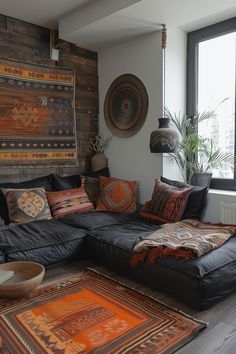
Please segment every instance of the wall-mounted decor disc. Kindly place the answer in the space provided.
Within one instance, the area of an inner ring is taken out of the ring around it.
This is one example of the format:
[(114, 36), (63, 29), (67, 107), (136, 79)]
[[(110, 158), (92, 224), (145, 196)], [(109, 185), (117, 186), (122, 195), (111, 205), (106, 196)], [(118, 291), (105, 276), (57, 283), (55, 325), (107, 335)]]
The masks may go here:
[(116, 135), (120, 137), (130, 137), (137, 133), (141, 128), (145, 121), (148, 110), (148, 97), (146, 89), (142, 81), (135, 76), (130, 74), (126, 74), (119, 77), (113, 81), (106, 95), (104, 106), (104, 113), (106, 122), (110, 130)]

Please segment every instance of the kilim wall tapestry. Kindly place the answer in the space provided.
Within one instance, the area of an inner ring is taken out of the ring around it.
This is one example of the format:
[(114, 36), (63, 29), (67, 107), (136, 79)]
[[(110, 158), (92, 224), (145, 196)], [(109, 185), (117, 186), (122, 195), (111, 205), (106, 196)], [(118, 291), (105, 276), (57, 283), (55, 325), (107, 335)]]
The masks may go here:
[(73, 71), (56, 67), (52, 68), (0, 59), (0, 166), (36, 165), (39, 166), (57, 166), (76, 165), (77, 158), (74, 110), (74, 84), (75, 80)]

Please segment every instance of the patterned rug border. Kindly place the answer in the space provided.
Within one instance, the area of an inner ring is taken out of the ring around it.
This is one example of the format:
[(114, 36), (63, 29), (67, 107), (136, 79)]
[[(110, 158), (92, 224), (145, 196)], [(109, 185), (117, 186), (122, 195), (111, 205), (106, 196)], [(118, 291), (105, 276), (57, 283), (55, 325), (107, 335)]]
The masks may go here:
[(209, 324), (209, 321), (206, 321), (200, 320), (188, 314), (183, 311), (169, 305), (164, 302), (161, 301), (150, 295), (145, 294), (145, 293), (130, 286), (111, 277), (103, 274), (97, 270), (93, 268), (87, 267), (86, 270), (93, 272), (106, 278), (112, 281), (117, 283), (122, 286), (132, 290), (148, 298), (153, 300), (162, 305), (165, 306), (171, 310), (172, 310), (183, 315), (192, 320), (195, 321), (200, 324), (205, 325), (205, 329)]

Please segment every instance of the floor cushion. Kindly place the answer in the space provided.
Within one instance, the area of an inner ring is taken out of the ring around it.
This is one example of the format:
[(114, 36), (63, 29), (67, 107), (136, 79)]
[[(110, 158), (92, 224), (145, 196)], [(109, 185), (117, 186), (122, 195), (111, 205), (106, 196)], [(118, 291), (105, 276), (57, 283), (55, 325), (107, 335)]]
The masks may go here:
[(33, 261), (38, 262), (46, 266), (55, 264), (59, 262), (70, 261), (74, 259), (78, 259), (86, 256), (86, 231), (83, 229), (75, 228), (69, 225), (64, 224), (56, 220), (52, 220), (48, 221), (38, 221), (31, 223), (19, 225), (0, 231), (0, 251), (4, 253), (6, 261), (30, 260)]
[(187, 261), (173, 257), (168, 257), (158, 260), (153, 264), (144, 263), (133, 270), (130, 265), (131, 254), (134, 244), (147, 236), (147, 234), (152, 232), (152, 225), (136, 222), (122, 225), (108, 226), (88, 232), (88, 253), (90, 257), (107, 266), (115, 269), (135, 279), (167, 293), (198, 309), (204, 309), (209, 307), (222, 300), (222, 299), (236, 290), (236, 275), (235, 271), (236, 263), (236, 236), (233, 237), (221, 247), (197, 259)]

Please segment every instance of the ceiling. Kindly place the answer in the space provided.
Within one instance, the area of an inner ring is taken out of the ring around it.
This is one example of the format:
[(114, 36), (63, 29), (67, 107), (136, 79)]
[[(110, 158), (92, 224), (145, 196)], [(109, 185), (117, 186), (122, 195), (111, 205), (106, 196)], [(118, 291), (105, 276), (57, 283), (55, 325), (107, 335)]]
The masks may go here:
[(191, 31), (207, 25), (215, 23), (236, 16), (236, 0), (128, 0), (17, 0), (0, 0), (0, 13), (10, 16), (32, 23), (50, 28), (57, 28), (59, 25), (59, 34), (61, 38), (72, 42), (89, 49), (98, 50), (108, 47), (114, 44), (146, 33), (155, 31), (159, 29), (159, 23), (165, 23), (169, 27), (177, 27), (187, 31)]
[(0, 14), (3, 14), (9, 16), (31, 23), (41, 26), (49, 28), (57, 28), (59, 19), (74, 10), (84, 6), (83, 5), (95, 0), (0, 0)]

